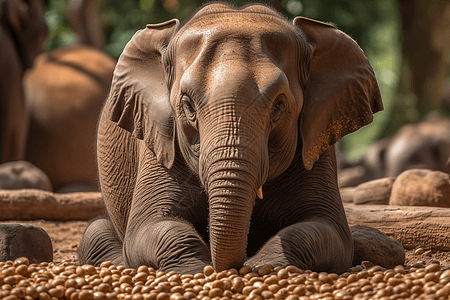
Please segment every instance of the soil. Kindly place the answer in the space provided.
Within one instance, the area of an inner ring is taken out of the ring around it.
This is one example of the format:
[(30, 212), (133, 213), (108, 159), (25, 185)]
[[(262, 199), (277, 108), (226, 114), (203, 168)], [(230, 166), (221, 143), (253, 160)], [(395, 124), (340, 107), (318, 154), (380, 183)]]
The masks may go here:
[[(54, 262), (61, 262), (64, 260), (70, 260), (78, 264), (76, 253), (76, 250), (83, 233), (89, 223), (88, 221), (81, 221), (59, 222), (40, 220), (36, 221), (7, 221), (7, 223), (13, 223), (30, 224), (42, 227), (49, 235), (53, 244), (54, 258)], [(439, 261), (441, 266), (450, 267), (450, 252), (438, 251), (427, 255), (426, 251), (422, 254), (416, 254), (414, 253), (416, 249), (406, 250), (406, 260), (405, 265), (408, 266), (417, 263), (427, 265), (433, 262)]]

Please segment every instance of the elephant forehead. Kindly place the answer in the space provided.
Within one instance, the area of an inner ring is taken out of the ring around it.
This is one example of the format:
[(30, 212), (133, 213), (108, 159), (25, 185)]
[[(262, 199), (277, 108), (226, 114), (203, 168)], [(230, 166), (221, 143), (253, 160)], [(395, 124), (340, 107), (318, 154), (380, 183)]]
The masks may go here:
[(222, 38), (225, 36), (238, 36), (252, 38), (263, 36), (269, 34), (277, 34), (284, 35), (297, 32), (297, 29), (285, 20), (276, 15), (271, 15), (263, 13), (241, 11), (234, 11), (218, 12), (200, 16), (187, 22), (178, 33), (185, 37), (192, 35), (196, 36), (199, 35), (209, 38)]
[(185, 25), (193, 26), (196, 22), (200, 21), (201, 26), (215, 22), (218, 23), (232, 23), (238, 20), (241, 21), (246, 21), (246, 24), (251, 23), (262, 25), (269, 25), (275, 23), (288, 24), (283, 16), (267, 6), (261, 5), (246, 5), (236, 8), (230, 7), (224, 4), (217, 3), (213, 3), (202, 8), (193, 15)]
[(247, 63), (264, 60), (274, 62), (283, 69), (289, 59), (298, 53), (298, 48), (302, 46), (301, 35), (289, 24), (284, 20), (274, 16), (264, 15), (264, 21), (245, 11), (210, 14), (190, 21), (181, 29), (171, 46), (176, 53), (175, 58), (182, 69), (186, 70), (194, 61), (205, 66), (212, 63), (216, 63), (221, 59), (238, 59)]

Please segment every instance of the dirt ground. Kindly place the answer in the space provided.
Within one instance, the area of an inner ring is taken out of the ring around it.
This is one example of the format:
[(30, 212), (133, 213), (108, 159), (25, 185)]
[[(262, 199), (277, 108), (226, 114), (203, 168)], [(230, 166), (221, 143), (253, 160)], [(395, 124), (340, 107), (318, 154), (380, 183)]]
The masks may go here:
[[(35, 221), (7, 221), (10, 223), (30, 224), (42, 227), (49, 235), (53, 243), (54, 259), (55, 262), (61, 262), (64, 260), (71, 260), (77, 263), (76, 250), (83, 233), (89, 222), (85, 221), (55, 222), (40, 220)], [(415, 249), (411, 250), (406, 250), (406, 261), (405, 265), (410, 265), (418, 262), (427, 265), (438, 260), (442, 266), (450, 267), (450, 252), (441, 252), (443, 251), (434, 252), (430, 255), (424, 254), (419, 255), (415, 254), (414, 255)]]

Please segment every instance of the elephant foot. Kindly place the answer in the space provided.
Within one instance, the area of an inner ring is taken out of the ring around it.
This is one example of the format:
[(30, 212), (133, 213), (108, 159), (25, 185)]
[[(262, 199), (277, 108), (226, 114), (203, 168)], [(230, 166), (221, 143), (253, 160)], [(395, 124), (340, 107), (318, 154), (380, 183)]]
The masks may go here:
[(86, 264), (90, 264), (98, 267), (103, 261), (110, 261), (116, 265), (123, 265), (124, 261), (122, 253), (122, 243), (117, 237), (116, 233), (112, 224), (108, 218), (101, 218), (94, 221), (89, 225), (84, 233), (77, 251), (78, 259), (81, 265)]
[(180, 263), (177, 265), (173, 265), (159, 268), (158, 270), (162, 271), (166, 273), (171, 272), (169, 271), (174, 271), (179, 274), (190, 274), (194, 275), (198, 273), (203, 273), (204, 268), (208, 265), (212, 265), (212, 263), (211, 262), (207, 263), (206, 262), (199, 259), (191, 259), (188, 261), (184, 261)]
[(142, 227), (132, 226), (128, 228), (139, 228), (136, 230), (129, 230), (125, 236), (123, 249), (125, 266), (137, 268), (141, 265), (146, 265), (165, 272), (172, 271), (182, 274), (195, 274), (201, 272), (206, 265), (211, 265), (210, 251), (193, 226), (184, 221), (177, 219), (161, 219)]
[(292, 225), (285, 228), (280, 231), (274, 236), (253, 256), (248, 259), (244, 265), (250, 266), (254, 268), (267, 264), (274, 266), (286, 267), (292, 265), (304, 270), (308, 269), (313, 271), (322, 272), (321, 271), (339, 273), (345, 272), (351, 266), (353, 253), (353, 246), (350, 239), (348, 243), (345, 243), (335, 228), (327, 224), (319, 222), (304, 222)]
[(294, 262), (294, 260), (289, 258), (280, 246), (280, 242), (274, 242), (278, 238), (274, 237), (257, 253), (245, 261), (244, 266), (249, 266), (253, 269), (257, 269), (259, 267), (264, 265), (269, 264), (275, 267), (286, 267), (290, 265), (295, 265), (295, 266), (305, 270), (307, 268), (306, 264), (300, 263), (298, 261)]

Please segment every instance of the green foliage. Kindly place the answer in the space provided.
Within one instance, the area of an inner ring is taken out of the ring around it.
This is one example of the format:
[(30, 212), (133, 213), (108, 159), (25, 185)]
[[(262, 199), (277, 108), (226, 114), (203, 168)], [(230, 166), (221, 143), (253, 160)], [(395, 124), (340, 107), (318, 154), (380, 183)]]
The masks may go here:
[(360, 42), (374, 70), (376, 76), (383, 100), (384, 110), (374, 115), (374, 121), (369, 125), (362, 128), (354, 133), (345, 136), (342, 142), (345, 149), (350, 160), (357, 160), (363, 156), (374, 141), (387, 135), (381, 136), (382, 132), (386, 132), (386, 127), (392, 117), (403, 120), (405, 119), (405, 112), (414, 113), (411, 101), (408, 104), (409, 109), (399, 113), (392, 113), (394, 102), (398, 102), (396, 90), (399, 79), (401, 60), (401, 43), (400, 20), (398, 9), (396, 1), (388, 0), (379, 0), (378, 5), (380, 13), (384, 15), (381, 20), (372, 26), (367, 28), (365, 43)]
[(69, 28), (67, 15), (68, 13), (68, 1), (60, 0), (54, 0), (52, 1), (48, 1), (45, 14), (46, 19), (49, 29), (49, 33), (48, 37), (46, 41), (45, 49), (48, 50), (56, 49), (57, 48), (68, 45), (73, 44), (75, 40), (75, 33)]
[[(364, 48), (376, 52), (379, 48), (379, 44), (367, 33), (373, 28), (388, 22), (392, 15), (384, 9), (386, 3), (393, 0), (341, 0), (337, 1), (331, 0), (267, 0), (262, 2), (282, 10), (283, 14), (290, 19), (298, 15), (333, 23), (340, 29), (347, 33), (360, 43)], [(99, 18), (103, 28), (106, 39), (105, 48), (108, 53), (117, 58), (125, 45), (136, 31), (142, 28), (149, 23), (160, 23), (176, 17), (182, 22), (205, 1), (199, 0), (126, 0), (122, 1), (110, 0), (99, 0)], [(48, 50), (73, 43), (75, 36), (67, 21), (69, 0), (49, 0), (47, 6), (46, 17), (50, 27), (50, 33), (47, 45)], [(230, 3), (239, 4), (249, 2), (241, 0), (232, 0)]]

